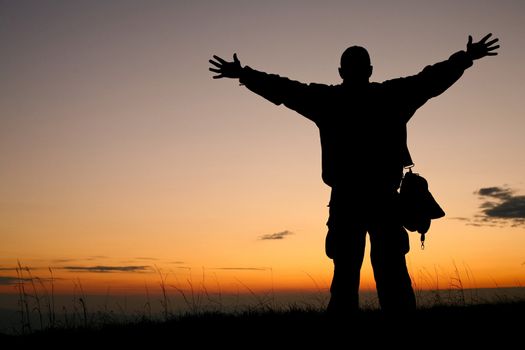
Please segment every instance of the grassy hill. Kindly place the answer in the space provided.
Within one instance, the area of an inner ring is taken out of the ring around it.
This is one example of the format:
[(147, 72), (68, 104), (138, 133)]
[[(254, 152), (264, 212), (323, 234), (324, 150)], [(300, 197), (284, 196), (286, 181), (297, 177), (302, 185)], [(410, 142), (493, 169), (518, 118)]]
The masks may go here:
[(293, 348), (314, 346), (345, 348), (353, 348), (358, 344), (407, 348), (418, 348), (442, 346), (453, 348), (460, 346), (502, 347), (522, 344), (524, 328), (525, 300), (497, 303), (461, 306), (436, 306), (419, 310), (409, 317), (387, 317), (377, 310), (364, 311), (355, 317), (330, 318), (322, 310), (291, 307), (279, 310), (263, 309), (232, 313), (207, 312), (177, 316), (162, 321), (140, 318), (130, 322), (101, 322), (83, 326), (54, 328), (23, 335), (0, 335), (0, 343), (5, 344), (11, 343), (16, 346), (40, 346), (97, 347), (119, 346), (117, 348), (166, 346), (172, 348), (187, 346), (223, 348)]

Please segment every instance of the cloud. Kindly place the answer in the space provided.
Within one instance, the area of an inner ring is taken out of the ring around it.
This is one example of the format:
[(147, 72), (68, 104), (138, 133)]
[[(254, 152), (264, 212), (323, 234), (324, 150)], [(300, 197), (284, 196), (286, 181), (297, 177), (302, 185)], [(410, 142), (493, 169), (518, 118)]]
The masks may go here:
[(24, 277), (4, 276), (0, 276), (0, 285), (13, 285), (33, 281), (38, 282), (36, 283), (43, 282), (57, 281), (59, 278), (42, 278), (36, 277), (30, 278)]
[(151, 270), (151, 266), (65, 266), (61, 268), (73, 272), (92, 272), (97, 273), (118, 272), (146, 272)]
[(501, 187), (489, 187), (485, 188), (482, 188), (475, 193), (483, 197), (492, 197), (500, 199), (507, 199), (511, 197), (514, 191), (510, 189)]
[(85, 259), (85, 260), (89, 260), (89, 261), (105, 259), (110, 259), (110, 257), (101, 255), (95, 255), (97, 256), (92, 256)]
[(293, 234), (293, 232), (286, 230), (284, 231), (271, 234), (265, 234), (259, 237), (260, 240), (281, 240), (285, 238), (285, 237)]
[(24, 266), (22, 267), (0, 267), (0, 271), (18, 271), (16, 270), (29, 271), (39, 270), (43, 268), (28, 267)]
[(17, 277), (7, 276), (0, 276), (0, 285), (14, 285), (19, 283), (21, 282), (28, 281), (31, 280), (27, 278), (23, 278), (21, 279)]
[(100, 255), (98, 256), (81, 257), (77, 258), (59, 258), (51, 260), (51, 262), (60, 264), (65, 263), (69, 263), (77, 261), (94, 261), (98, 260), (109, 259), (109, 257)]
[(0, 267), (0, 271), (15, 271), (18, 269), (15, 267)]
[(480, 205), (481, 213), (476, 216), (471, 224), (478, 226), (511, 226), (516, 227), (521, 226), (525, 226), (525, 196), (521, 195), (516, 195), (516, 190), (505, 187), (484, 187), (475, 192), (483, 202)]
[(453, 220), (462, 221), (466, 222), (471, 221), (471, 218), (463, 217), (450, 217), (449, 220)]
[(63, 258), (61, 259), (57, 259), (51, 260), (52, 263), (56, 263), (58, 264), (65, 263), (69, 263), (74, 261), (78, 261), (78, 259)]

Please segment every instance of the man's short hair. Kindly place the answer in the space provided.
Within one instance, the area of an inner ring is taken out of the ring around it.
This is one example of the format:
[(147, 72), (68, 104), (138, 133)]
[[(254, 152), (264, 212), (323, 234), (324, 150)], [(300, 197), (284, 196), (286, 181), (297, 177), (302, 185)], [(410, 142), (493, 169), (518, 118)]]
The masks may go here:
[(360, 46), (351, 46), (344, 51), (341, 57), (341, 67), (356, 66), (367, 67), (371, 65), (370, 57), (368, 51), (364, 48)]

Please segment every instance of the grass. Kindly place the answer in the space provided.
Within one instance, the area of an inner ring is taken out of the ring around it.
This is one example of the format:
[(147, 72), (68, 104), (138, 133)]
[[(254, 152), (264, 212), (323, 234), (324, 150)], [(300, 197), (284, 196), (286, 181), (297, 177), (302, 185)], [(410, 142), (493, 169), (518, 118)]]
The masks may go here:
[[(217, 348), (262, 345), (290, 344), (295, 347), (317, 343), (365, 341), (373, 345), (386, 339), (401, 344), (405, 347), (433, 345), (484, 345), (493, 344), (499, 348), (504, 344), (519, 339), (525, 313), (525, 300), (503, 295), (490, 299), (483, 299), (476, 290), (465, 290), (462, 278), (464, 274), (470, 279), (469, 271), (463, 274), (455, 265), (455, 272), (449, 281), (448, 288), (440, 289), (439, 274), (427, 274), (426, 278), (436, 286), (427, 300), (423, 300), (421, 282), (415, 286), (419, 308), (415, 314), (402, 318), (385, 317), (372, 302), (365, 304), (358, 316), (334, 319), (325, 314), (326, 296), (314, 280), (318, 291), (310, 303), (280, 305), (275, 302), (275, 293), (259, 294), (240, 282), (247, 290), (253, 301), (252, 306), (238, 307), (226, 312), (220, 290), (214, 294), (208, 291), (204, 285), (198, 287), (191, 279), (187, 281), (189, 288), (183, 289), (167, 282), (167, 275), (158, 268), (160, 295), (158, 300), (152, 300), (146, 286), (146, 300), (142, 311), (132, 314), (126, 311), (126, 306), (118, 305), (118, 311), (108, 307), (107, 303), (97, 310), (89, 308), (88, 299), (79, 280), (75, 284), (75, 291), (70, 308), (62, 307), (61, 314), (57, 310), (52, 269), (50, 279), (41, 279), (32, 275), (31, 269), (18, 264), (17, 277), (19, 327), (10, 335), (0, 333), (0, 343), (32, 344), (36, 345), (79, 344), (110, 344), (134, 346), (140, 343), (148, 344), (169, 342), (212, 346)], [(186, 305), (184, 311), (174, 312), (171, 290), (180, 296)], [(160, 307), (158, 313), (152, 312), (152, 306), (156, 302)]]
[(277, 347), (294, 345), (294, 348), (322, 343), (326, 345), (349, 344), (366, 342), (370, 346), (381, 345), (386, 339), (392, 347), (394, 343), (405, 348), (428, 346), (482, 346), (492, 345), (500, 347), (521, 340), (522, 320), (525, 310), (525, 301), (494, 304), (484, 304), (465, 306), (438, 306), (419, 310), (408, 318), (388, 318), (376, 310), (365, 311), (353, 318), (347, 317), (336, 319), (329, 318), (322, 310), (292, 307), (274, 310), (253, 309), (237, 313), (207, 312), (174, 316), (164, 320), (155, 320), (140, 318), (126, 323), (94, 324), (87, 327), (59, 328), (38, 331), (25, 335), (0, 338), (6, 344), (10, 342), (21, 345), (78, 344), (94, 346), (98, 344), (128, 346), (163, 344), (170, 342), (175, 347), (182, 345), (245, 348), (267, 346)]

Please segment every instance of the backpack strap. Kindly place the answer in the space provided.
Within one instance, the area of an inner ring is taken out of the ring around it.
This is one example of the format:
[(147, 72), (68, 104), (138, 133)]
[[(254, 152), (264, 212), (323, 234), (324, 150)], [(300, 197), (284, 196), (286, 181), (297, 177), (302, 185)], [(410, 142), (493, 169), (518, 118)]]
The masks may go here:
[(411, 155), (408, 148), (407, 141), (407, 131), (406, 126), (405, 124), (404, 133), (404, 137), (405, 141), (403, 147), (401, 156), (402, 166), (405, 168), (413, 167), (414, 165)]

